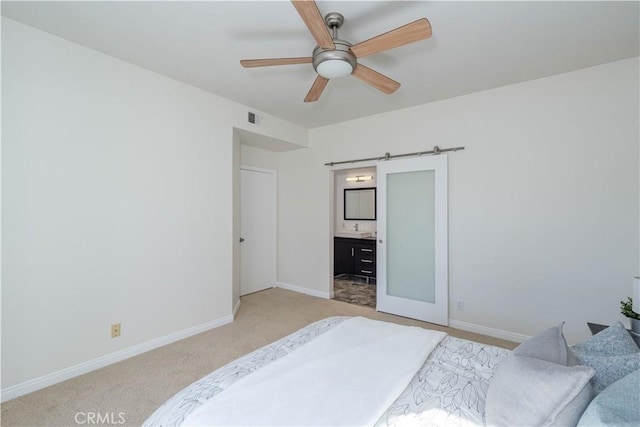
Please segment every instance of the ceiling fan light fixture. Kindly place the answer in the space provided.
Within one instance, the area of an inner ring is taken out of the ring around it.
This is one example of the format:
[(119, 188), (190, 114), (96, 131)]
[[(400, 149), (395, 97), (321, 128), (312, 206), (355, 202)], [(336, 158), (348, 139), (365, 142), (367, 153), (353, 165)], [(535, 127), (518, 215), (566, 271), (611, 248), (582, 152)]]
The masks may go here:
[(347, 62), (341, 59), (329, 59), (319, 64), (316, 68), (317, 73), (324, 78), (331, 79), (343, 77), (350, 75), (353, 71), (353, 67)]
[(314, 68), (319, 75), (327, 79), (332, 79), (350, 75), (355, 69), (357, 62), (355, 55), (354, 56), (350, 49), (351, 44), (345, 41), (338, 39), (333, 39), (335, 44), (335, 49), (325, 49), (321, 47), (316, 47), (313, 54), (313, 64)]

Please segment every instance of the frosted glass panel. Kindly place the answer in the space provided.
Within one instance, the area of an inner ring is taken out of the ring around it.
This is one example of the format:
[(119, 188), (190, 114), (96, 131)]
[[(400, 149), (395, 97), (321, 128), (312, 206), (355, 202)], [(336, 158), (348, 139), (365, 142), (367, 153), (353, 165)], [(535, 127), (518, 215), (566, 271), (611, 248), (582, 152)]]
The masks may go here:
[(393, 173), (387, 175), (387, 281), (387, 294), (393, 296), (431, 303), (435, 303), (435, 201), (434, 170)]

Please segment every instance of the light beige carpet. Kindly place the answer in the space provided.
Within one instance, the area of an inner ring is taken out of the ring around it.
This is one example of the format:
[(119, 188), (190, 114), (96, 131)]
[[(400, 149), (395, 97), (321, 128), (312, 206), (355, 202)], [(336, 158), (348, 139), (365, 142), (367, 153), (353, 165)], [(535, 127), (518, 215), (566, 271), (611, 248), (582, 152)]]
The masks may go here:
[(126, 360), (2, 404), (2, 426), (76, 426), (78, 421), (83, 425), (97, 425), (87, 423), (86, 413), (113, 414), (105, 425), (139, 426), (160, 405), (181, 389), (215, 369), (236, 358), (293, 332), (300, 328), (323, 318), (336, 315), (359, 316), (446, 331), (451, 335), (512, 349), (517, 344), (511, 342), (377, 312), (373, 309), (309, 296), (281, 289), (270, 289), (243, 297), (236, 320), (232, 323)]

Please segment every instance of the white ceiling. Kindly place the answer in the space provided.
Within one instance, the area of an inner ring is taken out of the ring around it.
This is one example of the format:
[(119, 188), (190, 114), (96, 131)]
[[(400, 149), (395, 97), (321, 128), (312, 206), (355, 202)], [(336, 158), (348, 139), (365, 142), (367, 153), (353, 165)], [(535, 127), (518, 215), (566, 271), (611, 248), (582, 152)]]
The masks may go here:
[(316, 43), (289, 1), (127, 2), (12, 2), (2, 1), (2, 15), (230, 99), (308, 128), (316, 127), (574, 70), (639, 55), (640, 25), (638, 1), (616, 2), (540, 2), (324, 1), (317, 2), (322, 14), (336, 10), (346, 17), (338, 36), (354, 44), (422, 17), (428, 18), (433, 28), (433, 38), (364, 58), (362, 63), (403, 84), (393, 95), (386, 95), (350, 76), (330, 81), (318, 102), (304, 104), (303, 100), (316, 76), (311, 64), (245, 69), (239, 65), (240, 59), (310, 56)]

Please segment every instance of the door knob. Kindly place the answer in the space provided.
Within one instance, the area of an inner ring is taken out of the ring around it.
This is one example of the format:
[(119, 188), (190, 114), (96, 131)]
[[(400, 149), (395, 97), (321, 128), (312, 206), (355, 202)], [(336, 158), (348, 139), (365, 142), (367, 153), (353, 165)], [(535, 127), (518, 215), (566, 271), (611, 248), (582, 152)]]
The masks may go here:
[(244, 242), (246, 240), (244, 238), (240, 237), (239, 240), (240, 243)]
[(379, 239), (379, 243), (382, 244), (383, 242), (383, 240), (381, 239)]

